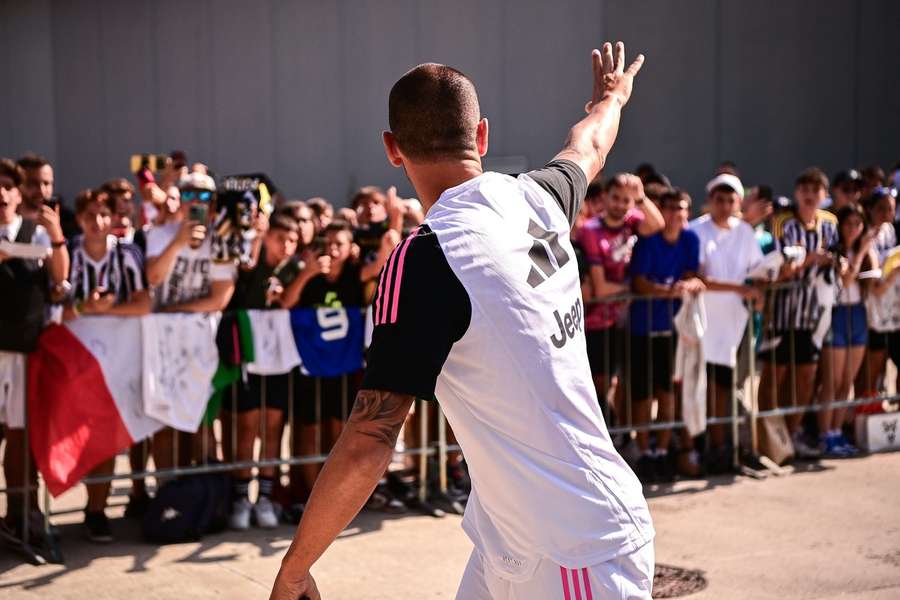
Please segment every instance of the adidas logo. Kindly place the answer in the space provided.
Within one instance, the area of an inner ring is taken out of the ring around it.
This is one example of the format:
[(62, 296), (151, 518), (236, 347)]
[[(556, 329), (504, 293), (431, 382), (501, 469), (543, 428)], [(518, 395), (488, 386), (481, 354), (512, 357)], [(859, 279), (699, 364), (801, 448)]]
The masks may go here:
[(557, 233), (543, 229), (540, 225), (531, 220), (529, 223), (528, 234), (535, 239), (528, 254), (533, 264), (530, 269), (527, 281), (533, 288), (538, 286), (569, 262), (570, 258), (559, 242)]

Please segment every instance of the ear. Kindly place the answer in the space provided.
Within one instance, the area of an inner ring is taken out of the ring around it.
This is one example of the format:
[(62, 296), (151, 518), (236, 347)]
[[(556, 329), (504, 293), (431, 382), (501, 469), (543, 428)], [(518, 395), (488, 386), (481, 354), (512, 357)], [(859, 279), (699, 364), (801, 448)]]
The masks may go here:
[(485, 156), (488, 150), (489, 132), (489, 124), (487, 118), (482, 118), (477, 125), (476, 130), (476, 146), (479, 156)]
[(402, 157), (396, 142), (396, 140), (391, 131), (383, 131), (382, 137), (388, 162), (395, 167), (401, 167), (403, 163)]

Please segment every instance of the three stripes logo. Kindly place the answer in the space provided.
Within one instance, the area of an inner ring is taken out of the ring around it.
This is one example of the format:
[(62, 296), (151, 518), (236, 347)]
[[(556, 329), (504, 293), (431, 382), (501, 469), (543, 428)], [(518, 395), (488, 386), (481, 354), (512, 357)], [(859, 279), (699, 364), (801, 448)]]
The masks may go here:
[(557, 233), (543, 229), (540, 225), (530, 220), (528, 230), (528, 234), (535, 239), (529, 252), (529, 257), (534, 264), (530, 269), (527, 281), (533, 288), (538, 286), (569, 262), (570, 257), (560, 244)]

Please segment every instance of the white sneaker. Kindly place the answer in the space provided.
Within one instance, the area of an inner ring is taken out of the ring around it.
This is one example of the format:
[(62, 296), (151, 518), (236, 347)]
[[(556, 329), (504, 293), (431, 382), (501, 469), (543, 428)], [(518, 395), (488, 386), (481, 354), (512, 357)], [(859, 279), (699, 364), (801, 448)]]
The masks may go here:
[(233, 503), (232, 512), (229, 518), (229, 527), (236, 530), (247, 530), (250, 526), (251, 511), (253, 505), (248, 498), (245, 497), (238, 500)]
[(279, 521), (271, 501), (268, 497), (260, 496), (253, 508), (253, 518), (257, 526), (266, 529), (272, 529), (277, 527)]

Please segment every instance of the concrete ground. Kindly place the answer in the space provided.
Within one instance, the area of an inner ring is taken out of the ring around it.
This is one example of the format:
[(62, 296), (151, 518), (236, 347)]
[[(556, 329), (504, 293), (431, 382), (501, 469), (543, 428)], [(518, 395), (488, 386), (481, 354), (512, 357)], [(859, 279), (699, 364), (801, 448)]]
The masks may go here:
[[(660, 563), (704, 571), (710, 585), (692, 599), (897, 599), (900, 595), (900, 453), (810, 465), (786, 476), (760, 481), (743, 478), (688, 482), (647, 491), (657, 530), (657, 558)], [(156, 547), (140, 543), (135, 525), (117, 517), (113, 523), (119, 542), (99, 547), (81, 540), (80, 513), (58, 516), (67, 565), (35, 567), (20, 564), (8, 554), (0, 554), (0, 598), (107, 599), (265, 598), (293, 530), (286, 525), (272, 532), (225, 533), (208, 537), (198, 543)], [(437, 519), (421, 516), (388, 517), (364, 513), (351, 526), (313, 570), (326, 599), (411, 600), (452, 598), (471, 546), (459, 528), (459, 517)], [(84, 501), (80, 490), (63, 498), (56, 506), (74, 508)], [(122, 507), (110, 509), (110, 516), (121, 517)]]

